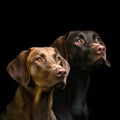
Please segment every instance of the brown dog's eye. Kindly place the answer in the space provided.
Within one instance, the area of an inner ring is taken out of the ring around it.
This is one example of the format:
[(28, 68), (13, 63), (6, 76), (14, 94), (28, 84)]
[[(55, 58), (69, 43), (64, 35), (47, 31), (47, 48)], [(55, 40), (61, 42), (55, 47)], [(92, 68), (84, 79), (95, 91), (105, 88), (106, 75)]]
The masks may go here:
[(46, 59), (43, 57), (39, 56), (39, 57), (35, 59), (38, 61), (44, 63), (46, 62)]
[(41, 57), (37, 59), (40, 61), (43, 59)]
[(42, 62), (43, 61), (43, 57), (39, 55), (40, 56), (36, 56), (35, 59), (36, 60)]
[(37, 59), (36, 57), (36, 60), (41, 61), (42, 61), (42, 57), (40, 55)]
[(79, 39), (75, 41), (74, 44), (78, 46), (81, 45), (82, 45), (86, 42), (82, 39)]

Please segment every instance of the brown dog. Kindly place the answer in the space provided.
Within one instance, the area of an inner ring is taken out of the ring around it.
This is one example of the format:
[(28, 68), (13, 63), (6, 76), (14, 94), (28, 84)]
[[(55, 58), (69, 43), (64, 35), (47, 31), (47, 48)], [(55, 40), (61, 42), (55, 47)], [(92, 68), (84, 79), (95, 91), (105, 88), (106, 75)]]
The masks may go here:
[[(58, 91), (55, 91), (54, 100), (53, 108), (56, 115), (59, 120), (84, 120), (88, 120), (88, 112), (89, 114), (87, 107), (87, 94), (89, 86), (89, 79), (90, 73), (92, 70), (92, 69), (97, 67), (100, 65), (105, 64), (108, 66), (110, 66), (110, 64), (106, 58), (106, 47), (105, 45), (98, 34), (94, 31), (81, 31), (77, 30), (79, 31), (71, 31), (66, 34), (67, 35), (61, 36), (52, 43), (51, 46), (56, 47), (64, 58), (67, 59), (70, 64), (71, 69), (69, 74), (68, 79), (67, 85), (65, 89), (62, 93)], [(64, 100), (62, 104), (61, 102), (61, 97), (63, 101)]]
[(52, 110), (52, 102), (53, 104), (52, 96), (54, 88), (58, 85), (62, 87), (65, 87), (66, 82), (66, 78), (68, 75), (70, 67), (69, 66), (68, 62), (61, 56), (57, 50), (57, 49), (50, 47), (33, 47), (29, 49), (21, 52), (15, 59), (8, 64), (7, 69), (7, 70), (11, 77), (19, 83), (14, 99), (7, 107), (6, 111), (1, 114), (0, 119), (1, 120), (56, 120), (56, 118)]

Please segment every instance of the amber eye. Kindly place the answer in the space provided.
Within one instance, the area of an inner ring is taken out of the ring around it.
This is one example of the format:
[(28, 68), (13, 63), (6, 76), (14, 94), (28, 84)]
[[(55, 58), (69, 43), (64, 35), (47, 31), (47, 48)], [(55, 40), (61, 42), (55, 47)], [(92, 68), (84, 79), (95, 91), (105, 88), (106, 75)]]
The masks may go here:
[(84, 39), (79, 39), (75, 41), (74, 44), (78, 46), (81, 45), (82, 45), (86, 42), (85, 41)]
[(56, 61), (62, 60), (61, 59), (58, 55), (56, 58)]
[(95, 37), (94, 41), (97, 43), (100, 43), (100, 41), (98, 37)]
[(39, 62), (39, 63), (42, 62), (42, 63), (46, 62), (46, 60), (45, 55), (41, 54), (42, 55), (37, 55), (35, 56), (34, 61)]
[(36, 58), (36, 60), (41, 61), (42, 61), (42, 57), (40, 56)]
[(43, 57), (40, 55), (36, 55), (34, 59), (34, 60), (42, 62), (40, 61), (43, 61)]

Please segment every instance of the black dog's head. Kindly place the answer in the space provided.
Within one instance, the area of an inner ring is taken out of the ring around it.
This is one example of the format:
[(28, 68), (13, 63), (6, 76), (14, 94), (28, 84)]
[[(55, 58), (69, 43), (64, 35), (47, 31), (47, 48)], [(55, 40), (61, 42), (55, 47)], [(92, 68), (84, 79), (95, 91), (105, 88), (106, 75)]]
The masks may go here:
[(83, 69), (87, 69), (97, 65), (97, 66), (103, 64), (107, 64), (105, 65), (110, 66), (110, 64), (106, 57), (106, 47), (105, 45), (98, 34), (94, 31), (72, 31), (70, 32), (64, 36), (66, 46), (66, 50), (68, 61), (69, 61), (71, 65), (75, 66), (79, 66)]

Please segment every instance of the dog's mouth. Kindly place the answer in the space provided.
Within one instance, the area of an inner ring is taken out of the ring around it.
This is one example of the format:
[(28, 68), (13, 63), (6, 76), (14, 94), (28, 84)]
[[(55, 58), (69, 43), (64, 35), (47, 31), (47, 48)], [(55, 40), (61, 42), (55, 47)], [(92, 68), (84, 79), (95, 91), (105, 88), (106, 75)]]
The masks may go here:
[(99, 66), (104, 64), (105, 62), (105, 60), (101, 58), (101, 59), (96, 60), (93, 64), (95, 66)]
[(61, 76), (56, 76), (57, 82), (54, 86), (56, 88), (64, 89), (66, 85), (66, 75), (59, 75)]
[(95, 57), (97, 58), (93, 60), (92, 63), (92, 64), (97, 65), (103, 65), (104, 64), (108, 66), (109, 67), (110, 67), (110, 63), (109, 62), (106, 58), (106, 56), (97, 56), (99, 57)]
[(66, 85), (64, 82), (60, 82), (58, 83), (53, 87), (55, 88), (64, 89)]
[[(109, 62), (106, 58), (105, 56), (100, 56), (96, 57), (96, 58), (92, 60), (88, 60), (87, 62), (83, 63), (81, 63), (81, 68), (85, 70), (85, 69), (93, 67), (92, 68), (98, 67), (102, 65), (108, 65), (106, 66), (110, 67), (110, 63)], [(89, 62), (88, 63), (88, 61), (89, 61)]]

